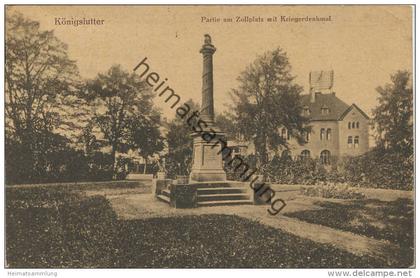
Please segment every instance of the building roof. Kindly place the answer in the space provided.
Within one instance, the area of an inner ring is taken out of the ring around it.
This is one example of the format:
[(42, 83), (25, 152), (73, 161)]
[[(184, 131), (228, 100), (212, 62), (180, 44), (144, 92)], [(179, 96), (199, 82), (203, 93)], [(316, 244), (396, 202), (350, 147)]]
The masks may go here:
[[(301, 95), (301, 103), (303, 108), (307, 107), (310, 111), (310, 119), (314, 121), (323, 121), (332, 120), (336, 121), (340, 120), (342, 116), (351, 106), (350, 106), (335, 96), (335, 93), (326, 94), (316, 93), (315, 96), (315, 102), (311, 103), (311, 94), (305, 95)], [(329, 113), (325, 114), (322, 114), (321, 108), (329, 108)]]
[(348, 108), (341, 116), (339, 120), (343, 120), (346, 115), (354, 108), (360, 112), (365, 118), (369, 120), (369, 116), (355, 104), (352, 104), (352, 105), (348, 107)]

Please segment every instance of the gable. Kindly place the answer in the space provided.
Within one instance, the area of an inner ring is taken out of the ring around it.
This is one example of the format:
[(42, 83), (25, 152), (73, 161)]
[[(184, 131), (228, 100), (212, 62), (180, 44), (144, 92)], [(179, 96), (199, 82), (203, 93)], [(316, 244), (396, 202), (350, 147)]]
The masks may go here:
[(340, 117), (339, 119), (340, 121), (344, 119), (346, 119), (344, 118), (352, 112), (350, 111), (358, 111), (356, 112), (367, 120), (369, 120), (370, 119), (368, 115), (355, 104), (353, 104), (347, 108)]

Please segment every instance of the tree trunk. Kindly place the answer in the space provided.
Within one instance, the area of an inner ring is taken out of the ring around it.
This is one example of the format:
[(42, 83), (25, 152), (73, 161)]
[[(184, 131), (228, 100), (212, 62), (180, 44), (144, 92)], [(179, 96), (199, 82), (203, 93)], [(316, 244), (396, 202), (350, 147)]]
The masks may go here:
[(143, 174), (146, 174), (147, 162), (147, 157), (144, 157), (145, 164), (144, 165), (144, 170)]
[(257, 157), (257, 166), (256, 164), (259, 173), (263, 175), (263, 178), (265, 182), (268, 174), (262, 169), (267, 165), (268, 161), (267, 146), (266, 138), (264, 134), (263, 134), (258, 138), (256, 138), (254, 145), (255, 145), (255, 149)]
[(116, 146), (114, 143), (112, 146), (111, 156), (113, 164), (112, 167), (113, 174), (112, 179), (115, 180), (117, 179), (116, 159)]
[(31, 131), (26, 131), (22, 137), (22, 139), (23, 151), (21, 155), (24, 157), (22, 165), (24, 176), (23, 178), (24, 182), (29, 183), (35, 183), (38, 181), (34, 180), (36, 175), (35, 159), (35, 155), (33, 147), (33, 140), (37, 140), (31, 136)]

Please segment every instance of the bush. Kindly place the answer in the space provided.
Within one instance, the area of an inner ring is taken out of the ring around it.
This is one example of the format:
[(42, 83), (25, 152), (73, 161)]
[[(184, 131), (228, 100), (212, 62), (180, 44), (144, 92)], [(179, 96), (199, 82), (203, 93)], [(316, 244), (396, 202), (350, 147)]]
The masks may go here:
[[(375, 149), (363, 155), (354, 157), (344, 157), (340, 159), (333, 157), (331, 159), (331, 165), (326, 166), (322, 165), (318, 159), (298, 159), (294, 160), (289, 157), (274, 156), (272, 160), (266, 165), (258, 170), (267, 176), (269, 182), (286, 184), (320, 185), (326, 182), (335, 183), (345, 183), (353, 186), (362, 187), (369, 187), (391, 189), (412, 190), (414, 183), (414, 156), (406, 157), (399, 153), (381, 149)], [(236, 178), (235, 174), (230, 176)]]
[[(6, 184), (50, 183), (57, 182), (96, 181), (110, 180), (113, 176), (113, 161), (111, 155), (97, 151), (87, 154), (82, 151), (73, 149), (67, 146), (65, 142), (59, 142), (58, 146), (52, 147), (47, 151), (45, 150), (36, 152), (37, 155), (31, 153), (31, 151), (28, 147), (18, 143), (7, 140), (5, 148), (6, 152), (5, 159)], [(125, 178), (127, 173), (125, 169), (130, 159), (124, 158), (118, 158), (117, 163), (117, 178), (120, 180)]]
[(361, 156), (355, 157), (349, 157), (344, 159), (343, 168), (343, 175), (346, 181), (354, 185), (392, 189), (411, 190), (413, 189), (414, 181), (414, 156), (406, 157), (404, 155), (387, 150), (379, 149), (375, 149)]
[(346, 185), (342, 185), (330, 183), (325, 184), (320, 186), (302, 187), (301, 188), (300, 194), (313, 197), (331, 198), (336, 199), (364, 199), (365, 197), (364, 193), (359, 192), (353, 188), (350, 188)]
[(277, 183), (286, 184), (304, 184), (311, 185), (323, 183), (330, 180), (330, 173), (318, 160), (312, 159), (301, 159), (293, 160), (289, 157), (285, 157), (275, 156), (266, 167), (263, 167), (262, 171), (269, 177), (269, 181)]

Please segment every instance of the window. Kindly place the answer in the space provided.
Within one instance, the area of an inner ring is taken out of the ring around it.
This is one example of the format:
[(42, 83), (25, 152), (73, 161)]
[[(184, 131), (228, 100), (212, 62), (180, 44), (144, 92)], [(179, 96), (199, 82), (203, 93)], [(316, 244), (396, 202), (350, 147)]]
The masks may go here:
[(353, 143), (353, 139), (352, 136), (348, 136), (348, 148), (352, 148)]
[(331, 140), (331, 130), (332, 129), (328, 128), (326, 134), (326, 138), (327, 140)]
[(287, 132), (285, 128), (282, 128), (281, 133), (281, 138), (284, 140), (286, 140)]
[(359, 122), (356, 122), (356, 127), (358, 130), (359, 126)]
[(330, 111), (330, 109), (326, 106), (325, 105), (321, 107), (321, 114), (324, 115), (328, 115)]
[(310, 158), (310, 151), (308, 150), (303, 150), (301, 153), (301, 158), (302, 160), (306, 160)]
[(323, 150), (320, 155), (320, 159), (322, 164), (325, 165), (329, 165), (330, 163), (330, 155), (331, 157), (330, 151), (326, 150)]
[(355, 136), (354, 139), (354, 147), (357, 148), (359, 147), (359, 136)]
[(310, 111), (308, 106), (304, 106), (303, 109), (303, 115), (305, 116), (309, 116), (310, 115)]
[(321, 128), (320, 133), (320, 140), (324, 140), (325, 136), (325, 129), (323, 128)]
[(348, 122), (348, 129), (351, 129), (351, 122)]
[(354, 130), (355, 126), (355, 122), (352, 122), (352, 127)]

